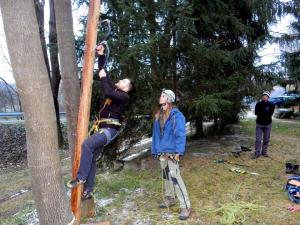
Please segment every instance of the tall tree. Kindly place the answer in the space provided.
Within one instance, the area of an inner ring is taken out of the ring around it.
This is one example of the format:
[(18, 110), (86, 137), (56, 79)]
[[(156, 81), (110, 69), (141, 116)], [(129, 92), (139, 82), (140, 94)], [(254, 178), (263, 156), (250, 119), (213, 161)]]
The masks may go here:
[(58, 153), (57, 132), (54, 107), (51, 88), (48, 77), (40, 40), (37, 20), (35, 14), (34, 2), (30, 0), (17, 1), (1, 0), (0, 4), (7, 44), (14, 76), (20, 96), (24, 112), (25, 120), (28, 160), (28, 166), (30, 171), (33, 194), (37, 209), (40, 224), (68, 224), (72, 221), (72, 217), (61, 175), (59, 154)]
[(290, 34), (286, 34), (279, 38), (279, 43), (284, 43), (286, 47), (284, 53), (283, 52), (284, 65), (286, 69), (286, 74), (295, 86), (296, 90), (300, 92), (300, 9), (300, 2), (296, 0), (292, 0), (285, 3), (285, 13), (292, 15), (293, 19), (293, 21), (290, 25), (290, 30), (291, 30)]
[[(190, 121), (196, 125), (196, 136), (203, 136), (203, 120), (214, 120), (216, 132), (221, 132), (227, 123), (237, 122), (239, 113), (243, 109), (242, 100), (244, 96), (256, 94), (258, 89), (273, 86), (271, 81), (277, 78), (274, 73), (266, 72), (260, 67), (255, 67), (255, 62), (258, 58), (256, 50), (270, 39), (270, 35), (268, 31), (268, 24), (275, 21), (281, 5), (278, 0), (255, 1), (239, 0), (230, 1), (220, 0), (202, 0), (166, 1), (137, 0), (133, 1), (106, 1), (106, 10), (102, 18), (109, 18), (113, 23), (112, 37), (109, 43), (113, 53), (109, 64), (110, 72), (115, 79), (124, 76), (133, 78), (136, 82), (137, 87), (141, 87), (143, 91), (135, 103), (131, 115), (149, 113), (155, 103), (161, 88), (171, 88), (176, 91), (178, 103)], [(77, 0), (77, 4), (83, 4), (84, 0)]]
[[(51, 87), (52, 89), (54, 102), (55, 106), (57, 123), (58, 135), (58, 143), (61, 148), (63, 144), (63, 137), (60, 122), (59, 106), (58, 99), (59, 87), (61, 78), (60, 76), (58, 56), (57, 47), (57, 38), (55, 22), (55, 17), (53, 0), (49, 2), (50, 15), (49, 18), (49, 42), (50, 64), (49, 61), (49, 57), (48, 57), (46, 41), (44, 25), (45, 17), (44, 13), (45, 1), (43, 0), (34, 0), (37, 19), (39, 27), (40, 39), (42, 46), (44, 59), (46, 64), (49, 79), (51, 83)], [(51, 63), (51, 68), (49, 67)]]
[[(270, 36), (268, 30), (268, 24), (276, 20), (277, 8), (277, 1), (270, 0), (266, 1), (226, 1), (220, 0), (208, 1), (204, 0), (202, 1), (190, 1), (192, 9), (187, 5), (183, 3), (184, 11), (186, 16), (180, 18), (182, 24), (188, 24), (193, 25), (178, 29), (178, 35), (182, 37), (179, 46), (184, 57), (185, 55), (185, 66), (182, 74), (184, 75), (184, 98), (183, 104), (189, 113), (190, 120), (196, 122), (196, 127), (202, 119), (214, 119), (214, 121), (220, 123), (215, 127), (222, 130), (226, 123), (237, 122), (239, 113), (242, 108), (242, 100), (245, 95), (253, 94), (255, 86), (264, 84), (255, 82), (258, 79), (268, 81), (271, 77), (259, 68), (255, 66), (255, 60), (258, 59), (256, 50), (267, 41)], [(197, 129), (196, 134), (200, 135), (204, 132)], [(188, 77), (184, 74), (188, 72)]]
[(54, 0), (55, 6), (56, 24), (58, 44), (58, 48), (60, 63), (63, 93), (64, 93), (64, 104), (66, 112), (67, 118), (68, 141), (71, 158), (73, 163), (77, 120), (79, 106), (80, 94), (80, 86), (78, 77), (77, 72), (77, 66), (75, 46), (75, 41), (73, 29), (73, 20), (72, 15), (71, 0)]
[(64, 146), (63, 145), (63, 137), (61, 128), (60, 123), (59, 104), (58, 99), (59, 90), (61, 78), (59, 62), (58, 55), (57, 32), (56, 27), (56, 18), (54, 4), (54, 0), (50, 0), (49, 3), (50, 14), (49, 23), (49, 43), (50, 63), (51, 67), (50, 80), (52, 90), (55, 109), (58, 133), (58, 142), (60, 147)]
[(50, 68), (48, 56), (47, 52), (47, 48), (45, 36), (44, 22), (45, 18), (44, 17), (44, 13), (45, 1), (43, 0), (35, 0), (35, 9), (38, 23), (39, 27), (40, 39), (42, 45), (43, 53), (44, 58), (48, 74), (50, 80)]

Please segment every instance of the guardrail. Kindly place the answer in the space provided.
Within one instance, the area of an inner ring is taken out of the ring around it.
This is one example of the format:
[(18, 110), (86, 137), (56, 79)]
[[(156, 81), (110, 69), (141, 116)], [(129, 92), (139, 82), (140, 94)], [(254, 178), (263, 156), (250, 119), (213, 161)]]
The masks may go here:
[[(24, 113), (22, 112), (0, 112), (0, 118), (22, 118), (24, 117)], [(65, 112), (60, 112), (60, 115), (64, 115), (67, 113)]]

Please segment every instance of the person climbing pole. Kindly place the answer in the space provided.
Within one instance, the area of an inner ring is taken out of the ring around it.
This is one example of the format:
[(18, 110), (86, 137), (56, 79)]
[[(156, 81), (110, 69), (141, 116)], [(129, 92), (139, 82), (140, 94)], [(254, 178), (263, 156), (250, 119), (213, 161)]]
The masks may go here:
[(106, 48), (101, 44), (96, 47), (96, 51), (98, 56), (98, 60), (99, 74), (102, 90), (105, 97), (104, 103), (103, 103), (99, 112), (99, 120), (95, 122), (97, 123), (96, 131), (83, 142), (82, 147), (82, 151), (80, 163), (76, 178), (68, 182), (67, 185), (70, 188), (75, 188), (80, 184), (84, 184), (84, 190), (82, 194), (82, 199), (85, 200), (93, 197), (93, 189), (95, 180), (96, 168), (96, 161), (99, 156), (103, 152), (103, 148), (113, 141), (118, 136), (122, 121), (122, 117), (129, 103), (130, 95), (134, 90), (134, 86), (133, 81), (127, 78), (120, 80), (115, 84), (113, 84), (104, 69), (106, 58), (104, 53)]
[(253, 154), (252, 159), (256, 159), (261, 156), (261, 155), (265, 157), (269, 157), (268, 152), (268, 148), (270, 137), (272, 120), (272, 116), (274, 112), (275, 107), (273, 103), (269, 102), (270, 94), (269, 92), (264, 92), (262, 95), (261, 101), (256, 104), (255, 109), (255, 115), (257, 115), (256, 124), (256, 134), (255, 151), (254, 156)]
[(153, 127), (151, 153), (155, 158), (159, 158), (161, 167), (162, 168), (164, 187), (165, 187), (164, 200), (159, 206), (161, 208), (168, 208), (173, 206), (176, 204), (175, 193), (180, 203), (180, 209), (179, 219), (185, 220), (190, 216), (191, 210), (191, 206), (186, 187), (180, 174), (179, 164), (180, 158), (185, 152), (186, 137), (185, 122), (185, 117), (174, 104), (175, 100), (175, 93), (171, 90), (163, 90), (160, 96), (159, 101), (160, 108), (155, 115), (155, 119)]

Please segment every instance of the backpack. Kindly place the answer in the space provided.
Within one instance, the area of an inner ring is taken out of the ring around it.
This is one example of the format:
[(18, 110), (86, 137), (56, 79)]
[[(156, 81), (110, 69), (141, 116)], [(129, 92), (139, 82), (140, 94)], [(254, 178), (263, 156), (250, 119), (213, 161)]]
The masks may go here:
[(286, 185), (286, 189), (288, 196), (289, 199), (293, 202), (300, 204), (300, 176), (291, 176), (293, 177), (289, 177)]

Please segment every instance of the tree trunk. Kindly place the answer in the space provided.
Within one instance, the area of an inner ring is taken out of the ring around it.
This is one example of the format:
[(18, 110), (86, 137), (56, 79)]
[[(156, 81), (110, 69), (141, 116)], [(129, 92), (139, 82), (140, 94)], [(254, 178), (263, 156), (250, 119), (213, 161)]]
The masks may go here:
[(51, 73), (51, 77), (50, 81), (53, 94), (54, 103), (56, 115), (57, 128), (58, 134), (58, 139), (59, 147), (63, 147), (63, 137), (60, 124), (59, 106), (58, 99), (59, 88), (61, 77), (59, 67), (58, 53), (57, 36), (55, 20), (56, 21), (54, 6), (54, 0), (50, 0), (49, 3), (50, 8), (49, 29), (49, 49), (50, 55)]
[(62, 179), (60, 167), (60, 161), (58, 151), (57, 132), (52, 94), (42, 50), (41, 43), (39, 37), (37, 20), (35, 14), (34, 2), (31, 0), (13, 1), (7, 0), (0, 0), (3, 21), (7, 44), (14, 76), (22, 104), (25, 118), (28, 161), (28, 165), (31, 175), (31, 183), (38, 214), (40, 224), (53, 224), (60, 225), (70, 224), (72, 217)]
[(35, 0), (35, 9), (38, 23), (39, 29), (40, 39), (42, 46), (43, 54), (47, 70), (49, 78), (50, 80), (50, 68), (49, 61), (47, 53), (46, 41), (45, 37), (44, 26), (44, 8), (45, 2), (44, 0), (40, 1), (41, 0)]
[(44, 0), (40, 1), (41, 0), (35, 0), (35, 9), (39, 27), (40, 39), (42, 46), (44, 59), (46, 64), (49, 79), (51, 83), (56, 114), (58, 134), (58, 142), (60, 147), (64, 146), (63, 145), (63, 138), (60, 123), (59, 107), (58, 98), (59, 86), (60, 80), (59, 65), (57, 53), (57, 43), (55, 23), (55, 17), (53, 5), (53, 2), (50, 1), (50, 12), (49, 29), (50, 27), (49, 36), (51, 63), (51, 67), (52, 71), (50, 71), (50, 67), (49, 62), (47, 51), (45, 36), (44, 27), (44, 7), (45, 3)]
[(194, 138), (198, 139), (197, 138), (205, 137), (204, 129), (203, 124), (203, 118), (204, 117), (201, 116), (197, 117), (195, 123), (196, 131), (193, 137)]
[[(150, 36), (151, 39), (155, 40), (156, 36), (156, 31), (157, 31), (159, 27), (156, 20), (156, 4), (154, 0), (148, 0), (144, 2), (146, 8), (147, 6), (148, 10), (146, 17), (145, 18), (145, 19), (148, 24), (149, 28)], [(158, 53), (158, 48), (157, 43), (156, 41), (152, 41), (150, 49), (151, 49), (150, 59), (151, 63), (151, 78), (155, 81), (159, 80), (158, 79), (158, 65), (157, 61)]]
[(54, 0), (55, 4), (56, 23), (58, 44), (58, 48), (59, 52), (61, 73), (63, 93), (64, 93), (64, 104), (66, 112), (67, 120), (68, 139), (69, 149), (70, 154), (72, 163), (73, 165), (77, 121), (79, 105), (80, 95), (80, 85), (79, 80), (77, 74), (77, 66), (75, 46), (75, 42), (73, 30), (73, 22), (72, 15), (71, 0)]

